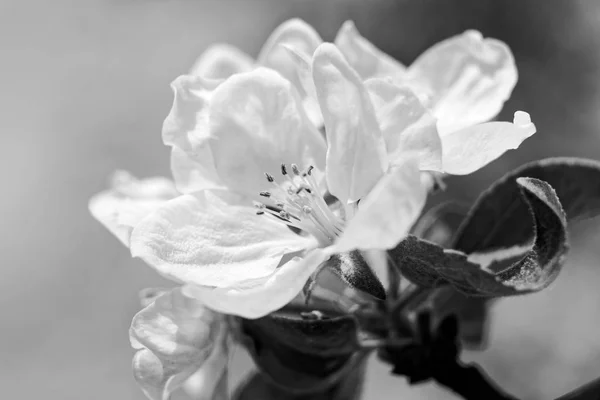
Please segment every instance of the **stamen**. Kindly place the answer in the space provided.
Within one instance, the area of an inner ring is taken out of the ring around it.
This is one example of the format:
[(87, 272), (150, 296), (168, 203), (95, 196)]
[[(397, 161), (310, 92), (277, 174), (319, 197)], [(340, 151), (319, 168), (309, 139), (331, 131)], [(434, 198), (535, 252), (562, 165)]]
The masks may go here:
[[(320, 194), (318, 189), (319, 187), (312, 173), (314, 167), (310, 166), (302, 173), (297, 164), (289, 164), (281, 163), (281, 173), (285, 178), (285, 182), (276, 182), (271, 174), (265, 173), (266, 178), (272, 185), (274, 189), (269, 191), (260, 191), (259, 195), (268, 199), (258, 207), (257, 215), (265, 214), (292, 227), (299, 229), (312, 235), (324, 246), (331, 244), (335, 238), (342, 232), (343, 223), (329, 208)], [(293, 174), (288, 173), (289, 166)]]

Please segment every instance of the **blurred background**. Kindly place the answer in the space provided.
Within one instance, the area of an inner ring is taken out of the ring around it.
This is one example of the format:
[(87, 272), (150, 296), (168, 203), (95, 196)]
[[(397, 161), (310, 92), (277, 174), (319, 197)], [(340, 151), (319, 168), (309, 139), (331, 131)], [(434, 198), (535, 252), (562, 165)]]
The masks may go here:
[[(325, 40), (332, 40), (342, 21), (352, 18), (363, 35), (406, 64), (431, 45), (471, 27), (508, 43), (514, 52), (521, 79), (499, 118), (511, 120), (516, 109), (529, 111), (539, 131), (520, 148), (472, 176), (448, 180), (449, 190), (444, 196), (472, 202), (479, 191), (509, 170), (529, 160), (558, 155), (600, 157), (600, 2), (548, 0), (499, 1), (495, 0), (231, 0), (0, 0), (0, 161), (4, 195), (0, 196), (1, 221), (0, 226), (0, 389), (6, 399), (144, 399), (132, 378), (127, 330), (132, 317), (139, 308), (137, 292), (144, 287), (165, 285), (142, 261), (131, 259), (128, 251), (89, 215), (86, 205), (90, 196), (106, 187), (106, 178), (114, 169), (128, 169), (138, 176), (169, 175), (169, 150), (161, 144), (160, 127), (172, 104), (169, 82), (189, 69), (198, 55), (212, 42), (229, 42), (254, 55), (273, 28), (290, 17), (301, 17), (316, 27)], [(574, 228), (571, 260), (555, 284), (543, 293), (498, 302), (494, 308), (489, 349), (482, 353), (467, 353), (464, 358), (478, 361), (504, 389), (524, 399), (552, 399), (600, 375), (600, 267), (600, 232), (595, 221)], [(373, 362), (368, 378), (365, 399), (449, 399), (454, 397), (431, 384), (410, 388), (403, 379), (390, 378), (387, 368)], [(241, 354), (232, 374), (238, 380), (249, 364)]]

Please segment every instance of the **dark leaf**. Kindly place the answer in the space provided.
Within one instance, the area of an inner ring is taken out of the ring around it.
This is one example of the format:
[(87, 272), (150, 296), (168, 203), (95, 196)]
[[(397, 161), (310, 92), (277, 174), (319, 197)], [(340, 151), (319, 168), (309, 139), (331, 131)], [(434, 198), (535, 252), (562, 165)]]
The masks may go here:
[(338, 400), (356, 400), (360, 399), (364, 378), (364, 363), (361, 363), (338, 382), (320, 392), (312, 392), (304, 394), (297, 394), (291, 393), (271, 383), (261, 373), (253, 373), (250, 377), (240, 384), (233, 396), (233, 400)]
[(331, 309), (345, 313), (353, 312), (357, 307), (375, 303), (386, 298), (384, 287), (371, 269), (359, 251), (351, 251), (353, 252), (335, 254), (320, 266), (318, 270), (310, 279), (304, 289), (307, 304), (313, 307), (327, 310)]
[[(529, 221), (535, 228), (535, 237), (533, 246), (523, 251), (519, 247), (518, 257), (513, 255), (513, 250), (487, 254), (478, 254), (476, 258), (478, 262), (473, 261), (474, 254), (468, 256), (462, 252), (454, 250), (447, 250), (433, 243), (411, 236), (407, 237), (390, 253), (404, 276), (416, 284), (426, 287), (433, 287), (450, 284), (463, 293), (473, 296), (495, 297), (512, 295), (541, 290), (552, 282), (560, 270), (567, 250), (566, 223), (564, 213), (553, 189), (545, 182), (530, 178), (518, 178), (518, 185), (522, 188), (521, 194), (530, 208)], [(506, 253), (511, 253), (511, 257), (506, 257)]]
[(328, 318), (319, 312), (301, 313), (293, 309), (285, 308), (273, 314), (256, 320), (240, 319), (244, 343), (262, 374), (273, 383), (290, 391), (301, 393), (311, 388), (326, 387), (330, 386), (344, 375), (351, 364), (356, 362), (359, 347), (357, 327), (354, 319), (349, 316), (339, 316)]
[(528, 206), (523, 197), (519, 196), (520, 189), (516, 181), (518, 177), (529, 177), (544, 181), (554, 188), (567, 216), (568, 221), (572, 222), (596, 216), (600, 213), (600, 162), (592, 160), (573, 158), (550, 158), (525, 164), (500, 179), (481, 195), (469, 213), (469, 215), (457, 233), (455, 242), (452, 248), (468, 253), (490, 251), (525, 244), (533, 238), (533, 228), (530, 223)]

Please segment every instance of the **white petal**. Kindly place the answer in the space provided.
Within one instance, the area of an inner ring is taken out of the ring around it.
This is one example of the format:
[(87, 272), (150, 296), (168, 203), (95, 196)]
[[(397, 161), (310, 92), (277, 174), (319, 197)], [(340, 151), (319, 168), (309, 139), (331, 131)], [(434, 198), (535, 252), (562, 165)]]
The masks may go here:
[(406, 159), (402, 164), (392, 168), (381, 180), (368, 196), (360, 202), (358, 211), (348, 224), (339, 240), (334, 246), (337, 253), (357, 249), (388, 249), (393, 247), (405, 237), (419, 216), (425, 203), (427, 194), (426, 188), (421, 185), (417, 159)]
[(323, 115), (328, 143), (327, 158), (327, 181), (330, 192), (344, 203), (356, 201), (363, 197), (376, 183), (388, 166), (384, 142), (369, 95), (360, 78), (348, 64), (335, 45), (325, 43), (316, 50), (313, 61), (313, 75), (319, 102)]
[(318, 101), (312, 73), (312, 55), (302, 52), (302, 50), (288, 45), (281, 45), (289, 53), (291, 60), (295, 62), (299, 83), (301, 85), (304, 96), (303, 102), (304, 108), (308, 117), (315, 126), (319, 127), (323, 127), (323, 118)]
[(295, 257), (281, 266), (269, 276), (255, 280), (228, 287), (218, 288), (209, 288), (190, 285), (185, 287), (185, 293), (200, 300), (213, 310), (228, 314), (236, 315), (252, 319), (262, 317), (284, 306), (292, 300), (301, 290), (310, 276), (316, 269), (330, 254), (329, 249), (313, 249), (303, 258)]
[(316, 49), (322, 42), (322, 40), (318, 33), (309, 25), (305, 22), (299, 19), (290, 19), (276, 28), (264, 44), (257, 59), (258, 64), (275, 70), (282, 74), (285, 78), (291, 81), (295, 85), (297, 89), (302, 90), (302, 86), (298, 76), (297, 63), (281, 45), (289, 46), (294, 48), (298, 51), (311, 57)]
[(311, 239), (296, 235), (284, 225), (265, 215), (256, 215), (256, 208), (235, 204), (240, 200), (229, 193), (219, 193), (206, 191), (193, 195), (183, 195), (169, 202), (138, 224), (131, 235), (131, 251), (133, 256), (142, 258), (164, 276), (179, 282), (218, 287), (222, 287), (268, 276), (274, 271), (285, 254), (300, 250), (312, 245)]
[(383, 52), (362, 36), (358, 31), (353, 21), (346, 21), (340, 29), (335, 39), (335, 43), (351, 66), (356, 70), (363, 80), (375, 77), (388, 77), (396, 81), (402, 79), (404, 76), (406, 68), (399, 62)]
[[(172, 147), (171, 154), (171, 169), (177, 190), (182, 193), (192, 193), (207, 189), (225, 189), (226, 187), (217, 174), (211, 150), (208, 144), (197, 148), (194, 158), (184, 151), (177, 147)], [(200, 162), (195, 160), (201, 160)]]
[(443, 166), (446, 173), (457, 175), (464, 175), (472, 173), (498, 158), (509, 149), (516, 149), (526, 139), (535, 133), (536, 129), (527, 113), (518, 110), (515, 114), (513, 123), (505, 122), (490, 122), (463, 129), (449, 134), (442, 137), (443, 159)]
[(179, 194), (170, 180), (159, 177), (138, 180), (127, 172), (119, 171), (113, 175), (111, 189), (100, 193), (91, 198), (89, 204), (89, 209), (93, 217), (99, 221), (125, 245), (129, 247), (129, 240), (132, 229), (147, 215)]
[(209, 105), (215, 90), (219, 86), (219, 82), (196, 76), (184, 75), (177, 78), (170, 84), (174, 94), (174, 100), (171, 111), (163, 123), (162, 138), (166, 145), (178, 147), (193, 157), (206, 142), (210, 135), (208, 123)]
[(320, 171), (324, 170), (326, 146), (323, 137), (307, 118), (297, 91), (290, 82), (274, 71), (264, 68), (259, 68), (251, 72), (236, 75), (227, 80), (216, 90), (210, 105), (210, 131), (211, 139), (209, 143), (218, 175), (227, 187), (250, 196), (269, 188), (264, 175), (265, 171), (276, 176), (282, 163), (296, 163), (303, 169), (313, 164)]
[(228, 44), (215, 44), (206, 49), (199, 57), (190, 71), (190, 75), (194, 75), (209, 79), (225, 79), (234, 74), (251, 70), (254, 65), (254, 60), (242, 51)]
[(513, 56), (506, 44), (495, 39), (483, 38), (480, 32), (471, 30), (438, 43), (423, 53), (408, 69), (408, 77), (424, 86), (431, 96), (434, 114), (439, 121), (438, 128), (442, 134), (489, 120), (499, 113), (504, 103), (509, 97), (517, 81), (517, 72)]
[[(172, 392), (182, 385), (184, 381), (205, 364), (213, 355), (228, 358), (224, 349), (226, 337), (226, 327), (224, 319), (205, 307), (197, 300), (186, 296), (181, 292), (181, 288), (177, 288), (159, 297), (151, 304), (139, 312), (133, 319), (130, 330), (131, 345), (138, 350), (133, 359), (134, 376), (144, 392), (150, 400), (167, 400)], [(217, 382), (210, 382), (205, 389), (213, 393)]]
[(420, 102), (416, 95), (409, 88), (396, 85), (387, 80), (375, 78), (365, 82), (377, 115), (377, 119), (385, 140), (387, 152), (390, 159), (390, 164), (394, 164), (403, 160), (411, 154), (418, 158), (420, 170), (428, 170), (441, 171), (442, 165), (442, 152), (441, 143), (436, 126), (436, 120)]

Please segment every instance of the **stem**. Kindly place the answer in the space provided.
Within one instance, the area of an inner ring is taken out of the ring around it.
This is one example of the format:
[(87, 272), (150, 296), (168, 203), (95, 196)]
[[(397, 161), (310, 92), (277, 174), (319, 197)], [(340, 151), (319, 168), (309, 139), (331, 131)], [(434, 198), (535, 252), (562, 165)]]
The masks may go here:
[(455, 392), (466, 400), (478, 400), (482, 399), (491, 400), (517, 400), (517, 398), (505, 393), (495, 385), (487, 375), (480, 370), (477, 366), (472, 364), (468, 365), (457, 362), (452, 365), (446, 365), (436, 370), (433, 377), (438, 383)]
[(395, 304), (399, 296), (400, 291), (401, 279), (401, 275), (399, 267), (387, 251), (386, 252), (387, 258), (388, 284), (388, 288), (387, 292), (390, 304)]

